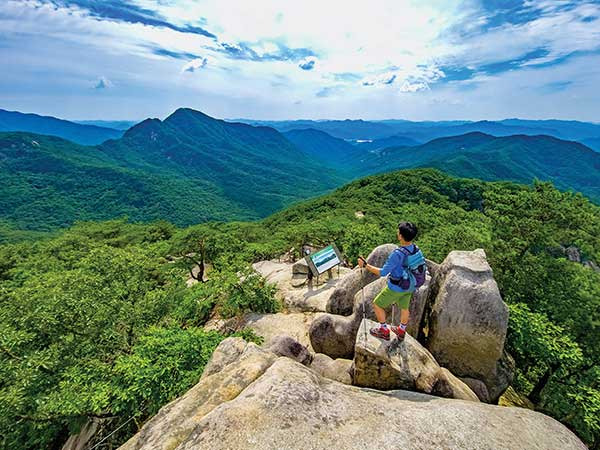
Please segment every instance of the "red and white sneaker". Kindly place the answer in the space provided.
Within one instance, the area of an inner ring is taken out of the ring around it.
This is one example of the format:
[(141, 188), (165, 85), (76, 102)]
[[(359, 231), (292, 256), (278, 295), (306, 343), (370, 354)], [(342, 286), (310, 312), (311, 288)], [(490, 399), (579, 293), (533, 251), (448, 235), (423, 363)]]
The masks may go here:
[(399, 341), (403, 341), (405, 337), (406, 331), (402, 329), (398, 326), (391, 326), (391, 330), (397, 335), (397, 340)]
[(370, 334), (375, 337), (386, 340), (390, 340), (390, 332), (388, 327), (377, 326), (379, 327), (370, 328)]

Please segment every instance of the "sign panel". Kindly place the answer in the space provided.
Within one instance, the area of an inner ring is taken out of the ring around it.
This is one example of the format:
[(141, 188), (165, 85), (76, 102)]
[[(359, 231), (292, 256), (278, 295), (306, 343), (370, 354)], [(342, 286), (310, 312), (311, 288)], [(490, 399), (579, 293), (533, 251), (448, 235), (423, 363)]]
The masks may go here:
[(308, 264), (313, 267), (318, 275), (323, 273), (329, 269), (341, 263), (341, 258), (337, 249), (334, 245), (330, 245), (315, 253), (308, 256), (311, 264)]

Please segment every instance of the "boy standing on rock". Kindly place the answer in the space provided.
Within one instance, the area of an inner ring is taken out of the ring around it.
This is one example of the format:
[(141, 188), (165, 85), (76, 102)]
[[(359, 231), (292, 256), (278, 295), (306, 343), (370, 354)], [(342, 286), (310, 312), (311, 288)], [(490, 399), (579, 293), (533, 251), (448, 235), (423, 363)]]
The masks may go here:
[[(358, 266), (366, 268), (369, 272), (382, 277), (389, 275), (386, 287), (377, 295), (373, 302), (374, 311), (380, 325), (370, 330), (371, 335), (386, 340), (390, 340), (390, 330), (396, 334), (398, 341), (403, 341), (409, 319), (409, 307), (413, 292), (425, 282), (426, 262), (421, 250), (412, 242), (417, 234), (417, 228), (412, 222), (403, 222), (398, 225), (397, 237), (401, 245), (391, 253), (383, 267), (379, 268), (368, 264), (364, 258), (359, 257)], [(386, 323), (386, 316), (385, 309), (395, 303), (401, 310), (400, 325), (388, 327)]]

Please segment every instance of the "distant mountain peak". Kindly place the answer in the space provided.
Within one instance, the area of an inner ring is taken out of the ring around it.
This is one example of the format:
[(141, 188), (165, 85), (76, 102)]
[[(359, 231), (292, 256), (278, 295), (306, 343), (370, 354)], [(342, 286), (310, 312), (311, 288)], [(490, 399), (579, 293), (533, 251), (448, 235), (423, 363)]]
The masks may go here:
[(123, 138), (139, 137), (145, 134), (153, 132), (157, 132), (160, 130), (162, 123), (159, 119), (155, 118), (148, 118), (135, 125), (125, 132)]
[(218, 120), (200, 111), (189, 108), (183, 108), (183, 107), (176, 110), (164, 120), (165, 123), (169, 123), (174, 124), (191, 119), (205, 121), (218, 121)]
[(494, 136), (478, 131), (473, 131), (461, 135), (453, 136), (449, 136), (437, 138), (432, 140), (424, 145), (435, 144), (442, 142), (449, 142), (456, 141), (462, 144), (468, 143), (469, 144), (477, 144), (482, 142), (491, 141), (498, 138)]

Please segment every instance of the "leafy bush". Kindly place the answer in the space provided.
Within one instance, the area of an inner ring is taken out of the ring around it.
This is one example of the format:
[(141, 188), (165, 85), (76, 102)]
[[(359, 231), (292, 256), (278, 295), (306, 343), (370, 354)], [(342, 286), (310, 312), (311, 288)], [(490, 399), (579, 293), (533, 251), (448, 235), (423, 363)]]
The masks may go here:
[(276, 289), (274, 285), (269, 284), (258, 274), (248, 271), (243, 274), (235, 273), (237, 274), (225, 273), (221, 274), (218, 281), (222, 290), (221, 302), (218, 304), (220, 315), (225, 318), (241, 315), (247, 312), (270, 313), (276, 313), (280, 308), (280, 303), (275, 297)]

